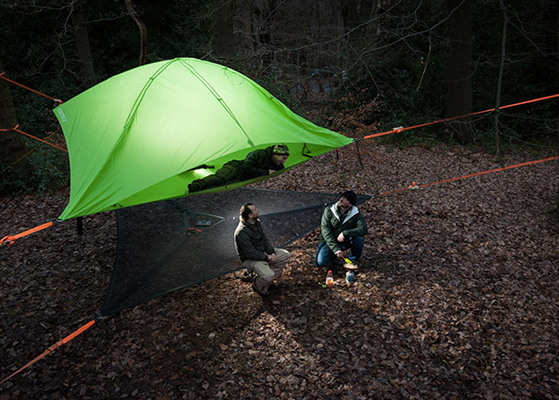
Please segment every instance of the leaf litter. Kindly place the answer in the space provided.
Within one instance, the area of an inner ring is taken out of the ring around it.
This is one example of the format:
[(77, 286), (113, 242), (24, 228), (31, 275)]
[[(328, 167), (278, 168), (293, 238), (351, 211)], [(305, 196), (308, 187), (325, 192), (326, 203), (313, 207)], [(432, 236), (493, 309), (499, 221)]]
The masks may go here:
[[(557, 162), (550, 162), (394, 193), (389, 192), (502, 167), (493, 156), (456, 146), (400, 149), (371, 142), (360, 143), (361, 167), (355, 145), (327, 153), (258, 186), (275, 189), (341, 193), (348, 189), (374, 197), (360, 206), (370, 228), (355, 284), (346, 285), (342, 263), (333, 265), (336, 283), (330, 290), (322, 287), (327, 271), (313, 266), (319, 230), (315, 230), (287, 247), (293, 256), (271, 297), (263, 299), (231, 274), (172, 293), (100, 321), (94, 327), (0, 386), (0, 400), (20, 398), (63, 399), (133, 398), (138, 399), (360, 399), (383, 398), (431, 399), (474, 399), (559, 398), (559, 225), (555, 204), (559, 181)], [(83, 217), (84, 234), (78, 237), (74, 220), (65, 222), (0, 249), (2, 307), (0, 320), (1, 378), (5, 377), (99, 314), (112, 270), (116, 247), (116, 226), (112, 212)], [(61, 214), (69, 195), (67, 190), (52, 194), (4, 197), (0, 223), (2, 236), (22, 232)], [(507, 155), (503, 166), (532, 160), (532, 156), (521, 152)]]

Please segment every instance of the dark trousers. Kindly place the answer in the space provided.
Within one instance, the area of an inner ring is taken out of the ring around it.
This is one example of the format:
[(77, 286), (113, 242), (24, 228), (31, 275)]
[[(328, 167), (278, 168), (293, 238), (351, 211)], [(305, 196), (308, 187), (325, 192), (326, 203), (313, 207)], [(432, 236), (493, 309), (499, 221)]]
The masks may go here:
[[(349, 254), (347, 258), (353, 262), (358, 262), (361, 256), (363, 250), (365, 238), (363, 237), (350, 237), (352, 238), (347, 238), (341, 246), (343, 250), (351, 249)], [(322, 267), (328, 266), (331, 262), (332, 258), (336, 257), (334, 252), (329, 248), (326, 242), (320, 242), (316, 253), (315, 260), (315, 265)]]

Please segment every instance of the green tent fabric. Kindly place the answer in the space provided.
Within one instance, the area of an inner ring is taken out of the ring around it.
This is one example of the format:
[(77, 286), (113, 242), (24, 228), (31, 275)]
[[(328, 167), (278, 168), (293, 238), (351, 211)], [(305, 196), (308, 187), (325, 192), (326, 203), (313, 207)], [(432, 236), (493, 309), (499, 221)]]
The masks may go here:
[[(295, 114), (263, 88), (245, 76), (227, 67), (191, 58), (177, 58), (141, 66), (112, 77), (55, 108), (54, 112), (61, 125), (67, 142), (71, 169), (71, 186), (69, 203), (59, 218), (63, 220), (104, 211), (162, 200), (187, 196), (187, 185), (193, 180), (214, 172), (230, 159), (243, 159), (250, 151), (283, 142), (289, 146), (291, 154), (285, 166), (290, 168), (324, 152), (352, 143), (352, 139), (318, 126)], [(249, 181), (214, 190), (231, 189), (257, 180)], [(198, 168), (203, 165), (214, 168)]]

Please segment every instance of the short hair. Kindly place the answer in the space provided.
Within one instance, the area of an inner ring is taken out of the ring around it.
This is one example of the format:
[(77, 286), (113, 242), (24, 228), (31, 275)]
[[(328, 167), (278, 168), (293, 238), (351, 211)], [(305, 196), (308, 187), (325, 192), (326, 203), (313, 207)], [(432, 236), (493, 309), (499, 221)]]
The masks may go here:
[(243, 220), (247, 220), (249, 216), (250, 213), (252, 213), (252, 211), (250, 207), (251, 206), (254, 204), (250, 203), (246, 203), (241, 207), (240, 212), (241, 217)]

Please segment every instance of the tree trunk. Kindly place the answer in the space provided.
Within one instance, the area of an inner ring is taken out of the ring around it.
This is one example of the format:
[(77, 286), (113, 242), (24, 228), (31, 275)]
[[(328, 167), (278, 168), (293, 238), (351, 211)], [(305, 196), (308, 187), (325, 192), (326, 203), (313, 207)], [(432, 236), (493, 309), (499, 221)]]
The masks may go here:
[(71, 15), (73, 30), (77, 48), (77, 53), (80, 65), (81, 77), (87, 88), (91, 87), (97, 83), (97, 80), (95, 75), (88, 33), (86, 27), (83, 9), (81, 1), (77, 1), (74, 5)]
[[(21, 134), (15, 131), (10, 130), (6, 131), (0, 131), (0, 164), (4, 164), (2, 170), (12, 165), (10, 172), (17, 178), (24, 178), (31, 175), (31, 167), (27, 159), (23, 158), (28, 151), (27, 143)], [(16, 127), (17, 121), (12, 97), (8, 83), (4, 80), (0, 78), (0, 129), (11, 129)], [(0, 59), (0, 72), (4, 71), (2, 64)]]
[(261, 58), (263, 67), (265, 68), (271, 66), (273, 59), (273, 53), (272, 49), (273, 45), (273, 37), (272, 37), (274, 17), (274, 12), (276, 8), (275, 0), (271, 0), (267, 2), (264, 2), (261, 7), (256, 7), (253, 9), (258, 20), (258, 43), (263, 47), (263, 53)]
[(147, 48), (148, 44), (147, 37), (147, 30), (144, 23), (139, 19), (135, 10), (132, 3), (132, 0), (125, 0), (127, 10), (132, 19), (136, 22), (140, 31), (140, 48), (139, 65), (145, 65), (147, 61)]
[[(447, 104), (445, 114), (446, 118), (470, 114), (473, 106), (471, 61), (472, 47), (472, 0), (465, 0), (462, 4), (462, 0), (448, 0), (449, 8), (453, 12), (449, 20), (449, 39), (450, 47), (448, 65), (448, 85)], [(467, 142), (472, 140), (474, 136), (470, 122), (470, 118), (462, 118), (449, 125), (460, 141)]]
[(234, 27), (233, 23), (235, 14), (234, 2), (231, 0), (214, 0), (214, 5), (215, 9), (214, 16), (214, 29), (213, 48), (214, 52), (218, 58), (224, 58), (229, 59), (233, 58), (236, 54), (235, 46)]
[(508, 24), (508, 17), (505, 6), (503, 0), (500, 0), (500, 6), (503, 11), (504, 16), (503, 19), (503, 31), (502, 36), (501, 57), (500, 68), (498, 80), (497, 94), (496, 98), (495, 117), (495, 141), (496, 153), (499, 158), (500, 156), (500, 138), (499, 121), (499, 117), (501, 98), (502, 80), (506, 55), (507, 30)]
[(357, 9), (355, 0), (341, 0), (341, 10), (345, 31), (348, 31), (354, 28), (358, 25)]

